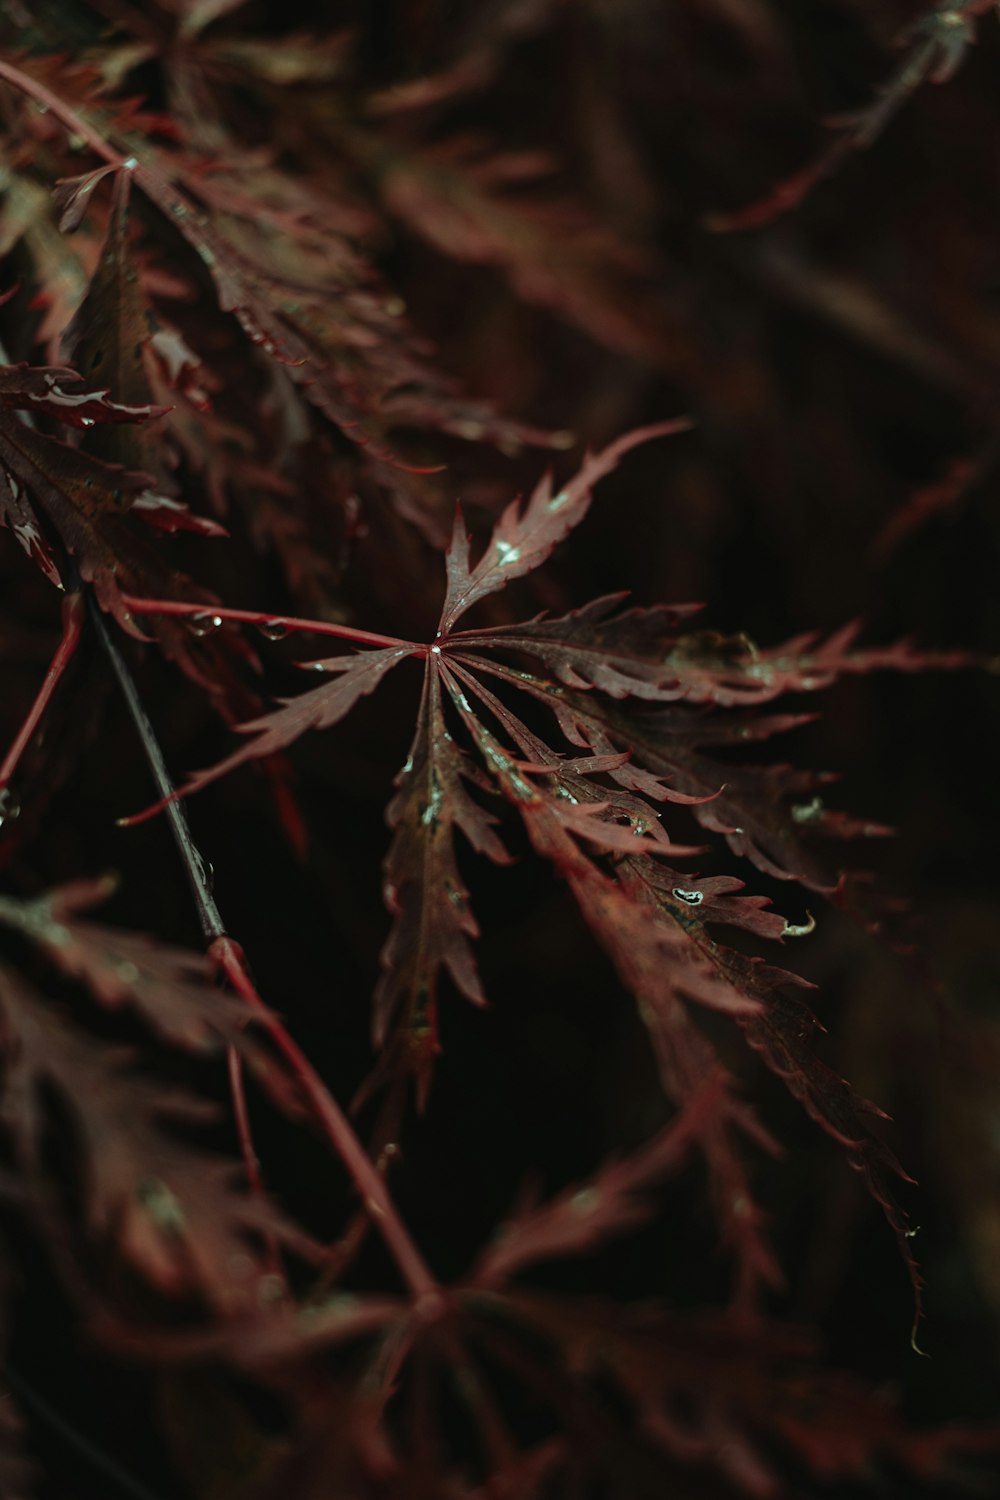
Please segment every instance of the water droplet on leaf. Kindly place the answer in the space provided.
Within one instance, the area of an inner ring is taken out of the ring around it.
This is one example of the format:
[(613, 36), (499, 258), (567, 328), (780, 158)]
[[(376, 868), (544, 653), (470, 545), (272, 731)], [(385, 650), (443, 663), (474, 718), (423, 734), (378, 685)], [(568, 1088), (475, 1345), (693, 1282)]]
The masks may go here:
[(446, 880), (445, 885), (446, 892), (449, 900), (456, 910), (462, 913), (466, 912), (466, 902), (461, 892), (450, 881)]
[(155, 1178), (149, 1178), (142, 1181), (136, 1190), (137, 1196), (156, 1226), (163, 1231), (178, 1232), (184, 1228), (186, 1218), (182, 1205), (162, 1180)]
[(692, 906), (700, 905), (704, 899), (704, 892), (697, 890), (688, 890), (680, 888), (673, 888), (672, 895), (676, 898)]
[(600, 1196), (597, 1190), (593, 1188), (585, 1188), (574, 1194), (570, 1201), (570, 1205), (573, 1211), (582, 1217), (591, 1215), (595, 1212), (599, 1204)]
[(282, 1277), (274, 1273), (268, 1273), (263, 1276), (258, 1285), (258, 1296), (261, 1304), (266, 1306), (275, 1304), (283, 1301), (286, 1294), (286, 1286)]
[(823, 812), (824, 806), (822, 799), (817, 796), (807, 803), (794, 805), (791, 809), (792, 820), (800, 824), (808, 823), (817, 820)]
[(2, 787), (0, 791), (0, 828), (7, 821), (13, 821), (20, 815), (21, 805), (17, 795), (8, 787)]

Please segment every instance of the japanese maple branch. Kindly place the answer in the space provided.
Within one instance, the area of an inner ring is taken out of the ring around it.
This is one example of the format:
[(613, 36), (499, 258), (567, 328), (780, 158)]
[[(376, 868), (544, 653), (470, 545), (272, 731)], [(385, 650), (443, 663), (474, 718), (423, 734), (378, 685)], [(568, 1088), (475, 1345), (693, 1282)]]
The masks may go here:
[[(227, 1072), (238, 1140), (251, 1193), (259, 1199), (263, 1199), (266, 1191), (253, 1138), (246, 1095), (243, 1066), (239, 1051), (234, 1042), (227, 1045)], [(281, 1258), (276, 1235), (270, 1229), (266, 1233), (268, 1256), (272, 1270), (281, 1275)]]
[(139, 738), (157, 790), (165, 801), (165, 809), (172, 835), (179, 852), (195, 903), (200, 927), (206, 942), (210, 943), (226, 931), (210, 887), (207, 869), (193, 840), (184, 806), (176, 801), (166, 802), (173, 792), (173, 784), (155, 732), (146, 712), (133, 677), (96, 601), (88, 593), (88, 603), (92, 624), (117, 680)]
[(183, 804), (173, 800), (175, 792), (158, 742), (130, 672), (94, 600), (89, 599), (91, 614), (123, 693), (169, 820), (195, 899), (209, 955), (246, 1003), (259, 1015), (262, 1026), (290, 1068), (326, 1137), (346, 1168), (409, 1289), (419, 1299), (438, 1293), (437, 1283), (398, 1212), (383, 1179), (341, 1109), (304, 1053), (264, 1002), (252, 982), (241, 947), (229, 936), (208, 881), (204, 862), (193, 841)]
[[(114, 672), (138, 734), (158, 791), (165, 797), (172, 791), (172, 784), (160, 746), (131, 674), (94, 598), (88, 593), (88, 604), (94, 628)], [(209, 945), (224, 933), (224, 924), (209, 885), (208, 871), (192, 837), (185, 809), (179, 802), (169, 802), (165, 806), (170, 828), (191, 888), (203, 936)], [(241, 1153), (251, 1190), (257, 1196), (263, 1197), (264, 1189), (251, 1130), (241, 1061), (234, 1044), (227, 1047), (227, 1068), (234, 1116)], [(268, 1242), (269, 1258), (276, 1269), (279, 1263), (276, 1241), (271, 1237)]]

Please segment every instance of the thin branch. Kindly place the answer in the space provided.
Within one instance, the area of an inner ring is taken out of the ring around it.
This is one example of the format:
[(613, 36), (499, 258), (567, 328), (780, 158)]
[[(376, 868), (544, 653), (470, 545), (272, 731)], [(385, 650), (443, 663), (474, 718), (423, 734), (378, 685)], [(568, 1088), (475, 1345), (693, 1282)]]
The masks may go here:
[[(246, 1095), (243, 1063), (237, 1046), (231, 1042), (227, 1046), (227, 1071), (234, 1119), (243, 1162), (251, 1193), (259, 1199), (264, 1200), (266, 1191), (253, 1138)], [(268, 1260), (272, 1272), (284, 1281), (284, 1271), (277, 1237), (272, 1229), (266, 1229), (265, 1234)]]
[(82, 1432), (48, 1402), (27, 1378), (5, 1362), (0, 1368), (4, 1380), (16, 1396), (19, 1404), (54, 1433), (81, 1458), (121, 1492), (135, 1500), (158, 1500), (156, 1496), (122, 1467), (116, 1460)]
[[(121, 689), (159, 792), (166, 798), (174, 791), (159, 743), (140, 697), (134, 680), (93, 596), (88, 592), (87, 599), (92, 621)], [(168, 801), (164, 808), (194, 899), (204, 939), (209, 946), (225, 932), (223, 920), (211, 889), (209, 871), (193, 840), (184, 805), (177, 801)], [(265, 1190), (252, 1137), (245, 1092), (242, 1063), (235, 1045), (227, 1047), (227, 1065), (233, 1111), (244, 1166), (252, 1194), (262, 1198)], [(274, 1271), (280, 1274), (280, 1262), (275, 1237), (267, 1236), (268, 1256)]]
[(77, 592), (68, 595), (64, 601), (62, 613), (62, 636), (33, 704), (0, 767), (0, 795), (9, 786), (22, 755), (33, 737), (63, 675), (79, 644), (85, 617), (82, 593)]
[(220, 606), (207, 607), (202, 603), (143, 599), (125, 594), (122, 599), (131, 613), (183, 617), (204, 617), (214, 622), (229, 621), (256, 625), (266, 633), (270, 631), (284, 633), (301, 632), (333, 637), (371, 646), (420, 648), (418, 643), (323, 621)]
[[(300, 1048), (265, 1004), (250, 978), (242, 951), (228, 934), (208, 882), (205, 864), (192, 839), (183, 804), (171, 800), (175, 791), (160, 747), (125, 660), (94, 600), (88, 596), (91, 616), (120, 685), (165, 809), (195, 900), (209, 954), (237, 992), (260, 1017), (265, 1030), (288, 1063), (326, 1137), (351, 1176), (366, 1209), (383, 1238), (414, 1298), (427, 1299), (439, 1295), (438, 1285), (399, 1214), (382, 1177), (364, 1149), (347, 1118)], [(256, 1170), (252, 1141), (247, 1145)]]
[(367, 1211), (394, 1257), (401, 1273), (416, 1298), (429, 1299), (440, 1295), (439, 1287), (394, 1205), (383, 1178), (365, 1151), (347, 1118), (305, 1055), (280, 1022), (267, 1008), (249, 977), (241, 949), (230, 937), (222, 935), (211, 944), (209, 953), (236, 990), (260, 1016), (262, 1025), (290, 1066), (313, 1110), (315, 1117), (354, 1181)]
[(92, 595), (88, 594), (88, 604), (92, 623), (117, 679), (151, 771), (157, 790), (164, 802), (164, 809), (192, 891), (203, 936), (208, 944), (225, 933), (225, 926), (210, 886), (209, 872), (192, 838), (184, 804), (173, 800), (174, 787), (158, 741), (124, 657)]

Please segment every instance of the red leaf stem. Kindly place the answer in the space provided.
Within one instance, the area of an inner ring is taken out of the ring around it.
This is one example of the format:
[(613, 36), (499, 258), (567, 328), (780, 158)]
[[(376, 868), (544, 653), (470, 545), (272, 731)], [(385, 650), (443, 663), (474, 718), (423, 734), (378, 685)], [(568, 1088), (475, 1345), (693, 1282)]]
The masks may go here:
[(34, 734), (79, 643), (85, 615), (83, 597), (81, 593), (73, 593), (64, 600), (62, 637), (31, 708), (0, 766), (0, 794), (8, 787), (24, 751)]
[(300, 632), (333, 637), (367, 645), (394, 647), (404, 646), (419, 650), (419, 644), (394, 637), (361, 630), (329, 622), (214, 605), (208, 608), (204, 603), (180, 601), (142, 599), (127, 595), (123, 595), (126, 605), (133, 613), (188, 618), (195, 616), (206, 616), (214, 620), (251, 624), (277, 631)]
[(269, 1011), (250, 978), (240, 947), (232, 938), (223, 935), (210, 944), (209, 955), (235, 989), (260, 1018), (262, 1026), (290, 1066), (318, 1122), (357, 1187), (367, 1211), (394, 1258), (404, 1280), (415, 1298), (425, 1302), (441, 1297), (440, 1288), (394, 1205), (384, 1180), (365, 1151), (345, 1114), (282, 1023)]

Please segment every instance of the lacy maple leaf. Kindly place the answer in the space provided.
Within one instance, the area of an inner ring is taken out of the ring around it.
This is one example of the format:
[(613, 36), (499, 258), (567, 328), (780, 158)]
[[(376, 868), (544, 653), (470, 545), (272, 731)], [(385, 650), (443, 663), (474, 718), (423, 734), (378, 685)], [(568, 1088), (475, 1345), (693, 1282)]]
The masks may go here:
[[(699, 1006), (728, 1015), (814, 1118), (845, 1147), (897, 1235), (919, 1301), (920, 1282), (891, 1180), (902, 1171), (872, 1122), (880, 1113), (815, 1056), (808, 1041), (820, 1028), (796, 992), (805, 983), (797, 976), (718, 942), (720, 925), (776, 942), (811, 931), (812, 923), (790, 924), (733, 877), (680, 873), (674, 863), (700, 851), (672, 839), (661, 822), (664, 805), (679, 804), (768, 872), (842, 899), (845, 877), (812, 840), (888, 831), (825, 808), (816, 791), (829, 777), (782, 767), (730, 766), (712, 759), (703, 748), (766, 739), (810, 716), (753, 712), (786, 693), (816, 692), (847, 674), (959, 665), (960, 654), (921, 652), (905, 642), (886, 648), (858, 648), (854, 624), (826, 640), (808, 634), (765, 652), (745, 638), (681, 631), (693, 607), (622, 608), (621, 595), (600, 599), (567, 615), (484, 629), (458, 628), (470, 609), (536, 569), (587, 512), (594, 485), (636, 444), (686, 426), (673, 421), (632, 433), (586, 461), (577, 476), (557, 491), (546, 476), (525, 504), (511, 503), (475, 564), (460, 510), (447, 557), (446, 591), (436, 638), (429, 646), (317, 622), (276, 619), (270, 624), (339, 636), (370, 649), (305, 664), (333, 678), (240, 727), (248, 741), (214, 767), (193, 775), (182, 790), (193, 793), (240, 764), (284, 748), (308, 730), (334, 725), (407, 658), (423, 662), (424, 688), (414, 738), (387, 814), (394, 835), (384, 866), (386, 903), (394, 918), (375, 995), (374, 1040), (383, 1053), (377, 1080), (411, 1074), (425, 1099), (437, 1051), (439, 992), (443, 974), (474, 1004), (486, 1000), (472, 947), (478, 930), (459, 860), (456, 835), (497, 864), (509, 859), (484, 796), (497, 795), (518, 813), (533, 849), (565, 879), (587, 924), (637, 1000), (652, 1041), (665, 1091), (677, 1104), (690, 1101), (708, 1077), (722, 1080), (718, 1106), (700, 1134), (718, 1216), (745, 1294), (779, 1279), (742, 1163), (741, 1139), (775, 1149), (695, 1018)], [(530, 728), (508, 700), (520, 693), (551, 708), (560, 737), (552, 745)], [(186, 614), (185, 605), (129, 599), (135, 612)], [(220, 607), (220, 617), (261, 621), (266, 617)]]
[(122, 587), (134, 590), (158, 582), (183, 586), (183, 581), (152, 548), (126, 515), (130, 510), (158, 509), (150, 473), (105, 460), (41, 432), (14, 413), (41, 413), (86, 430), (98, 423), (138, 423), (163, 414), (164, 408), (151, 404), (129, 405), (110, 399), (108, 387), (96, 388), (70, 369), (0, 366), (0, 406), (11, 409), (0, 411), (0, 521), (10, 526), (21, 545), (57, 586), (61, 582), (46, 535), (32, 502), (55, 530), (67, 552), (76, 558), (81, 576), (93, 586), (99, 603), (135, 634), (139, 633), (122, 601)]
[(269, 1268), (259, 1247), (272, 1235), (301, 1246), (306, 1237), (264, 1200), (241, 1189), (242, 1168), (238, 1162), (191, 1147), (168, 1127), (203, 1123), (218, 1116), (217, 1106), (173, 1086), (153, 1085), (130, 1065), (132, 1058), (121, 1048), (108, 1047), (68, 1020), (13, 970), (0, 968), (0, 1049), (5, 1073), (0, 1118), (43, 1218), (57, 1209), (43, 1148), (53, 1124), (51, 1101), (56, 1097), (69, 1122), (80, 1202), (69, 1201), (61, 1208), (70, 1226), (79, 1212), (85, 1237), (106, 1250), (112, 1246), (162, 1292), (174, 1296), (199, 1294), (225, 1316), (260, 1308)]

